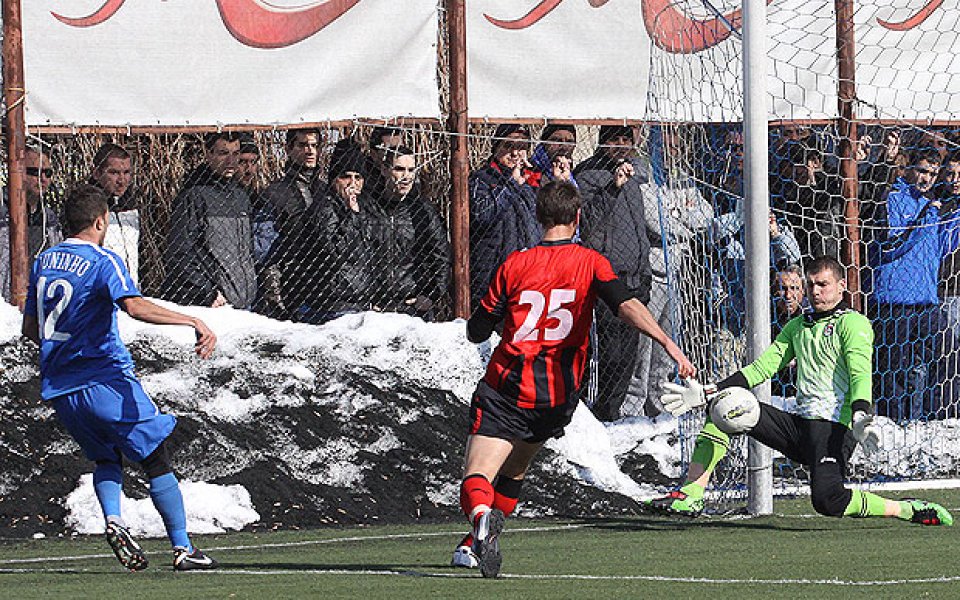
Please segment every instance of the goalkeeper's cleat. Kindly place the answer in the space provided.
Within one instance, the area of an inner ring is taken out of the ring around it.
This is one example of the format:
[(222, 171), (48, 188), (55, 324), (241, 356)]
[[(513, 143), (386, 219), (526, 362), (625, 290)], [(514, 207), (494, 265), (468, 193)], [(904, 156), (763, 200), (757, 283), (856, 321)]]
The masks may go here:
[(498, 578), (502, 562), (502, 557), (499, 544), (499, 539), (504, 527), (505, 516), (501, 510), (493, 509), (484, 513), (479, 517), (473, 533), (481, 575), (485, 578)]
[(219, 564), (216, 560), (204, 554), (196, 547), (191, 553), (187, 548), (181, 547), (174, 547), (174, 553), (173, 570), (178, 571), (203, 570), (209, 570), (218, 568)]
[(133, 538), (125, 526), (111, 520), (106, 526), (105, 536), (120, 564), (131, 571), (139, 571), (147, 568), (148, 564), (147, 558), (139, 544)]
[(914, 499), (903, 499), (909, 502), (913, 509), (913, 514), (911, 518), (911, 522), (926, 525), (933, 525), (952, 526), (953, 522), (952, 514), (946, 509), (940, 505), (935, 503)]
[(674, 490), (665, 496), (648, 500), (643, 503), (644, 507), (652, 512), (670, 515), (681, 515), (689, 517), (697, 517), (703, 512), (704, 506), (704, 501), (702, 497), (695, 498), (680, 490)]
[(472, 532), (466, 535), (459, 543), (453, 554), (451, 565), (456, 567), (471, 568), (477, 568), (479, 564), (479, 560), (474, 548), (474, 541)]

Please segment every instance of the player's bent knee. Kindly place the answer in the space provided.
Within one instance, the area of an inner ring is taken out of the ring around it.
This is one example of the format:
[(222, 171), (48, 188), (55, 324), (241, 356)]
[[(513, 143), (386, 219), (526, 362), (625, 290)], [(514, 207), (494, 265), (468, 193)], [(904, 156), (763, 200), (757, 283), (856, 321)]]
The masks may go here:
[(821, 489), (816, 489), (812, 490), (811, 498), (812, 506), (817, 513), (824, 516), (837, 517), (842, 517), (850, 501), (851, 492), (841, 486), (838, 487), (832, 486), (825, 490)]
[(169, 461), (169, 457), (165, 442), (161, 442), (161, 444), (149, 455), (141, 461), (141, 465), (146, 473), (149, 479), (154, 479), (173, 471)]

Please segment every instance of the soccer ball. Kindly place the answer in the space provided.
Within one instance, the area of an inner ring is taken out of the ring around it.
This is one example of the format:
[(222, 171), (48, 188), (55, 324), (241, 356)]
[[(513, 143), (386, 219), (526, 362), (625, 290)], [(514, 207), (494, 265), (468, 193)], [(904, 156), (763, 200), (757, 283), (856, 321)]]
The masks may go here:
[(731, 387), (717, 392), (710, 407), (710, 416), (713, 423), (722, 431), (730, 435), (748, 432), (757, 424), (760, 414), (760, 406), (756, 398), (749, 390), (739, 387)]

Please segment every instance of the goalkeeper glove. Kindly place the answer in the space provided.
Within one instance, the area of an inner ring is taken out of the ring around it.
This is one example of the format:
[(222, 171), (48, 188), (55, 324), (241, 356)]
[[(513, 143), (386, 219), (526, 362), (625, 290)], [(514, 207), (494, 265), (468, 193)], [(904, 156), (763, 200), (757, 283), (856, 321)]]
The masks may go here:
[(874, 416), (864, 411), (858, 411), (853, 414), (851, 426), (854, 437), (863, 449), (865, 454), (869, 455), (878, 451), (880, 438), (879, 429), (874, 423)]
[(685, 385), (681, 385), (670, 382), (663, 382), (661, 386), (665, 393), (661, 395), (660, 400), (665, 410), (675, 416), (679, 416), (695, 408), (706, 405), (711, 398), (717, 393), (717, 387), (713, 384), (700, 384), (694, 377), (683, 380)]

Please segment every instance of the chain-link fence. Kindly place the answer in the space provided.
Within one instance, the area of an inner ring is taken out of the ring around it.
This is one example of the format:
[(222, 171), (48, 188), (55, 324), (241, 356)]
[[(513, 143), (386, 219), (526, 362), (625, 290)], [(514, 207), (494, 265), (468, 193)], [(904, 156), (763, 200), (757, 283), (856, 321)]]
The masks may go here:
[[(81, 181), (99, 185), (110, 198), (113, 225), (106, 244), (123, 258), (146, 295), (210, 307), (226, 303), (278, 318), (320, 323), (353, 310), (383, 310), (440, 320), (451, 318), (450, 135), (439, 123), (399, 119), (388, 124), (364, 122), (307, 129), (263, 129), (217, 133), (32, 133), (25, 162), (31, 257), (61, 238), (56, 216), (64, 192)], [(824, 253), (858, 268), (859, 287), (851, 298), (875, 321), (875, 398), (886, 429), (902, 443), (900, 454), (858, 464), (861, 474), (907, 477), (956, 475), (957, 465), (943, 455), (960, 409), (960, 261), (957, 257), (960, 186), (960, 131), (955, 114), (935, 124), (917, 124), (939, 106), (950, 83), (925, 80), (926, 89), (892, 99), (888, 108), (875, 93), (857, 104), (872, 117), (858, 128), (856, 198), (844, 198), (839, 134), (833, 121), (815, 115), (835, 112), (818, 79), (838, 77), (808, 55), (821, 53), (835, 21), (827, 5), (813, 3), (794, 21), (772, 12), (772, 55), (779, 81), (769, 139), (769, 228), (771, 247), (771, 318), (775, 331), (805, 306), (799, 264)], [(744, 365), (746, 322), (742, 111), (740, 48), (735, 36), (704, 45), (651, 54), (647, 124), (473, 124), (470, 131), (470, 296), (475, 307), (494, 270), (510, 252), (536, 243), (541, 233), (532, 209), (537, 188), (555, 177), (574, 181), (584, 200), (580, 241), (606, 254), (621, 278), (700, 369), (702, 379), (718, 380)], [(618, 321), (601, 304), (597, 313), (590, 404), (601, 420), (657, 415), (660, 382), (673, 374), (673, 363), (659, 347)], [(741, 490), (744, 477), (743, 446), (737, 443), (718, 480), (720, 489)], [(442, 9), (438, 66), (442, 113), (450, 113), (445, 20)], [(794, 391), (789, 370), (774, 385), (773, 392), (788, 408)], [(880, 37), (865, 44), (864, 56), (879, 56), (900, 46)], [(700, 422), (687, 416), (680, 427), (687, 455)], [(784, 481), (804, 480), (803, 470), (778, 459)], [(2, 256), (4, 295), (8, 297), (8, 259)], [(916, 119), (903, 118), (908, 105), (916, 106)], [(7, 249), (6, 228), (0, 226), (0, 248)]]

